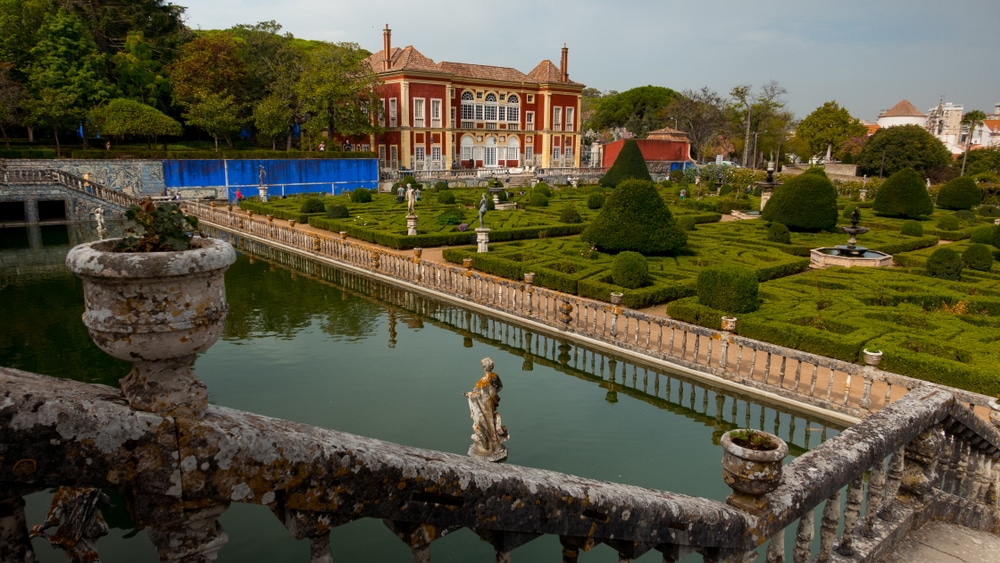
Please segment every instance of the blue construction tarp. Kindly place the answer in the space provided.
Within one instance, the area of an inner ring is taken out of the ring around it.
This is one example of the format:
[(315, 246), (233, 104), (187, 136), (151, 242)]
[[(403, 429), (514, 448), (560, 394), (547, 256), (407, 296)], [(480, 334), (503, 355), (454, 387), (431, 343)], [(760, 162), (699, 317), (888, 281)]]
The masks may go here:
[(378, 160), (371, 158), (359, 159), (229, 160), (167, 160), (163, 162), (165, 187), (169, 190), (197, 189), (204, 191), (214, 191), (219, 198), (233, 200), (238, 189), (244, 197), (257, 196), (261, 182), (260, 169), (264, 170), (263, 185), (267, 188), (268, 196), (281, 196), (299, 193), (328, 193), (336, 195), (359, 188), (378, 189)]

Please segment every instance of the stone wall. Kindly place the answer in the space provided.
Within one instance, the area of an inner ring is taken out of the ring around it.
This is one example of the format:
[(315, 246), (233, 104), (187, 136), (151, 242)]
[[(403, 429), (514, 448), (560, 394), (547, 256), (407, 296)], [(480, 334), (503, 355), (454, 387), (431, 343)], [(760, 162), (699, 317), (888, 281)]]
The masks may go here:
[(162, 162), (158, 160), (83, 160), (55, 159), (53, 160), (19, 160), (10, 162), (11, 168), (54, 169), (82, 177), (114, 190), (137, 196), (152, 195), (162, 195), (165, 189), (164, 174)]

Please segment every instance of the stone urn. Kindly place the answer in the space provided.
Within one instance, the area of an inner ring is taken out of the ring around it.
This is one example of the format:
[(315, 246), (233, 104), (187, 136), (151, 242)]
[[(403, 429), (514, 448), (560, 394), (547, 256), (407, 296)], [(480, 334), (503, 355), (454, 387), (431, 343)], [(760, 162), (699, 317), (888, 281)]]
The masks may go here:
[(788, 446), (782, 439), (773, 434), (758, 430), (748, 429), (735, 429), (723, 434), (720, 441), (723, 451), (722, 463), (724, 481), (737, 495), (745, 495), (751, 497), (758, 497), (775, 489), (780, 483), (784, 458), (788, 452)]
[(473, 265), (473, 259), (471, 258), (463, 258), (462, 263), (463, 263), (463, 267), (467, 269), (471, 269)]
[(206, 350), (220, 338), (228, 308), (225, 297), (224, 272), (237, 258), (230, 243), (217, 239), (194, 237), (189, 250), (160, 252), (115, 252), (116, 238), (76, 246), (67, 254), (66, 263), (69, 270), (82, 279), (85, 299), (84, 323), (97, 346), (115, 358), (133, 362), (133, 370), (119, 382), (124, 394), (134, 409), (172, 416), (196, 417), (202, 414), (208, 403), (206, 386), (191, 371), (190, 366), (197, 354)]
[(530, 285), (533, 284), (535, 273), (533, 272), (527, 272), (523, 274), (523, 276), (525, 283)]
[(737, 318), (729, 316), (722, 316), (721, 319), (721, 326), (722, 330), (727, 331), (735, 331), (737, 326)]
[(610, 292), (610, 300), (612, 305), (619, 306), (623, 301), (623, 292)]
[(881, 361), (883, 353), (882, 351), (870, 351), (864, 348), (863, 353), (863, 358), (866, 365), (874, 367), (877, 367)]
[(294, 228), (296, 223), (296, 221), (294, 220), (289, 220), (288, 223), (290, 228)]

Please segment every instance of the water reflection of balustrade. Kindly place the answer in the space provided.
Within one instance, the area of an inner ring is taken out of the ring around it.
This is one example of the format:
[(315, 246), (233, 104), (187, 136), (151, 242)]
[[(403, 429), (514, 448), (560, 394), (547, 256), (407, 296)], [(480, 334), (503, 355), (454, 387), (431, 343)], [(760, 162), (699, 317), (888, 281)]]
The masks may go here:
[[(320, 234), (319, 250), (315, 249), (312, 235), (300, 230), (271, 226), (263, 218), (259, 220), (202, 204), (190, 203), (187, 209), (204, 220), (223, 229), (235, 229), (310, 255), (382, 275), (440, 293), (442, 297), (488, 308), (497, 313), (540, 323), (555, 331), (565, 330), (606, 345), (723, 379), (734, 384), (859, 418), (884, 407), (927, 382), (865, 366), (812, 354), (625, 308), (615, 317), (611, 303), (571, 296), (550, 289), (490, 275), (458, 266), (425, 261), (415, 262), (403, 251), (379, 250), (377, 269), (368, 245)], [(987, 414), (989, 397), (956, 389), (948, 390), (984, 418)], [(563, 301), (571, 305), (569, 324), (560, 321), (560, 305)]]
[[(430, 544), (447, 534), (467, 527), (494, 546), (497, 561), (508, 561), (512, 550), (541, 535), (559, 536), (563, 561), (576, 561), (580, 551), (605, 542), (626, 561), (655, 549), (669, 562), (695, 552), (708, 561), (748, 561), (765, 542), (769, 561), (783, 561), (787, 549), (794, 561), (810, 561), (819, 510), (819, 559), (832, 561), (871, 558), (889, 551), (907, 531), (933, 518), (988, 531), (1000, 525), (997, 494), (1000, 483), (1000, 433), (942, 389), (918, 389), (787, 464), (776, 490), (753, 497), (733, 495), (725, 502), (516, 466), (484, 463), (465, 456), (410, 447), (213, 406), (198, 418), (170, 417), (133, 410), (116, 389), (1, 368), (0, 450), (10, 462), (0, 466), (0, 540), (11, 560), (31, 560), (22, 495), (61, 486), (70, 498), (85, 488), (116, 489), (127, 499), (137, 525), (146, 528), (163, 561), (212, 560), (228, 539), (215, 520), (234, 502), (267, 505), (296, 538), (309, 539), (313, 561), (330, 561), (330, 529), (364, 518), (379, 518), (411, 548), (413, 561), (430, 561)], [(86, 511), (63, 507), (68, 529), (84, 529), (88, 523), (71, 520)], [(786, 549), (784, 532), (794, 528), (795, 544)]]

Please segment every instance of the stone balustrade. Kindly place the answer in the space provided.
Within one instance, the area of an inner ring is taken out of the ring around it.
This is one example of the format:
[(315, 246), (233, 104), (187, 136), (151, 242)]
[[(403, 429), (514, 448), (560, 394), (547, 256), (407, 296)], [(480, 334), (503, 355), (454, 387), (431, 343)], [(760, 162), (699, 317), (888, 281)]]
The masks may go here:
[(17, 167), (11, 167), (4, 172), (4, 183), (17, 185), (50, 184), (55, 183), (75, 191), (91, 195), (100, 199), (110, 204), (125, 208), (139, 203), (142, 199), (125, 192), (114, 190), (73, 174), (59, 170)]
[[(574, 296), (519, 281), (500, 278), (457, 265), (428, 262), (403, 251), (394, 251), (339, 237), (289, 227), (202, 203), (187, 203), (187, 210), (208, 224), (321, 260), (325, 260), (419, 290), (431, 291), (443, 298), (522, 322), (528, 322), (540, 330), (568, 333), (593, 345), (611, 348), (707, 376), (738, 389), (766, 395), (768, 400), (793, 404), (807, 404), (856, 419), (878, 410), (927, 382), (878, 369), (812, 354), (739, 336), (728, 331), (719, 331), (598, 301)], [(956, 389), (948, 390), (982, 417), (988, 416), (990, 397)]]

